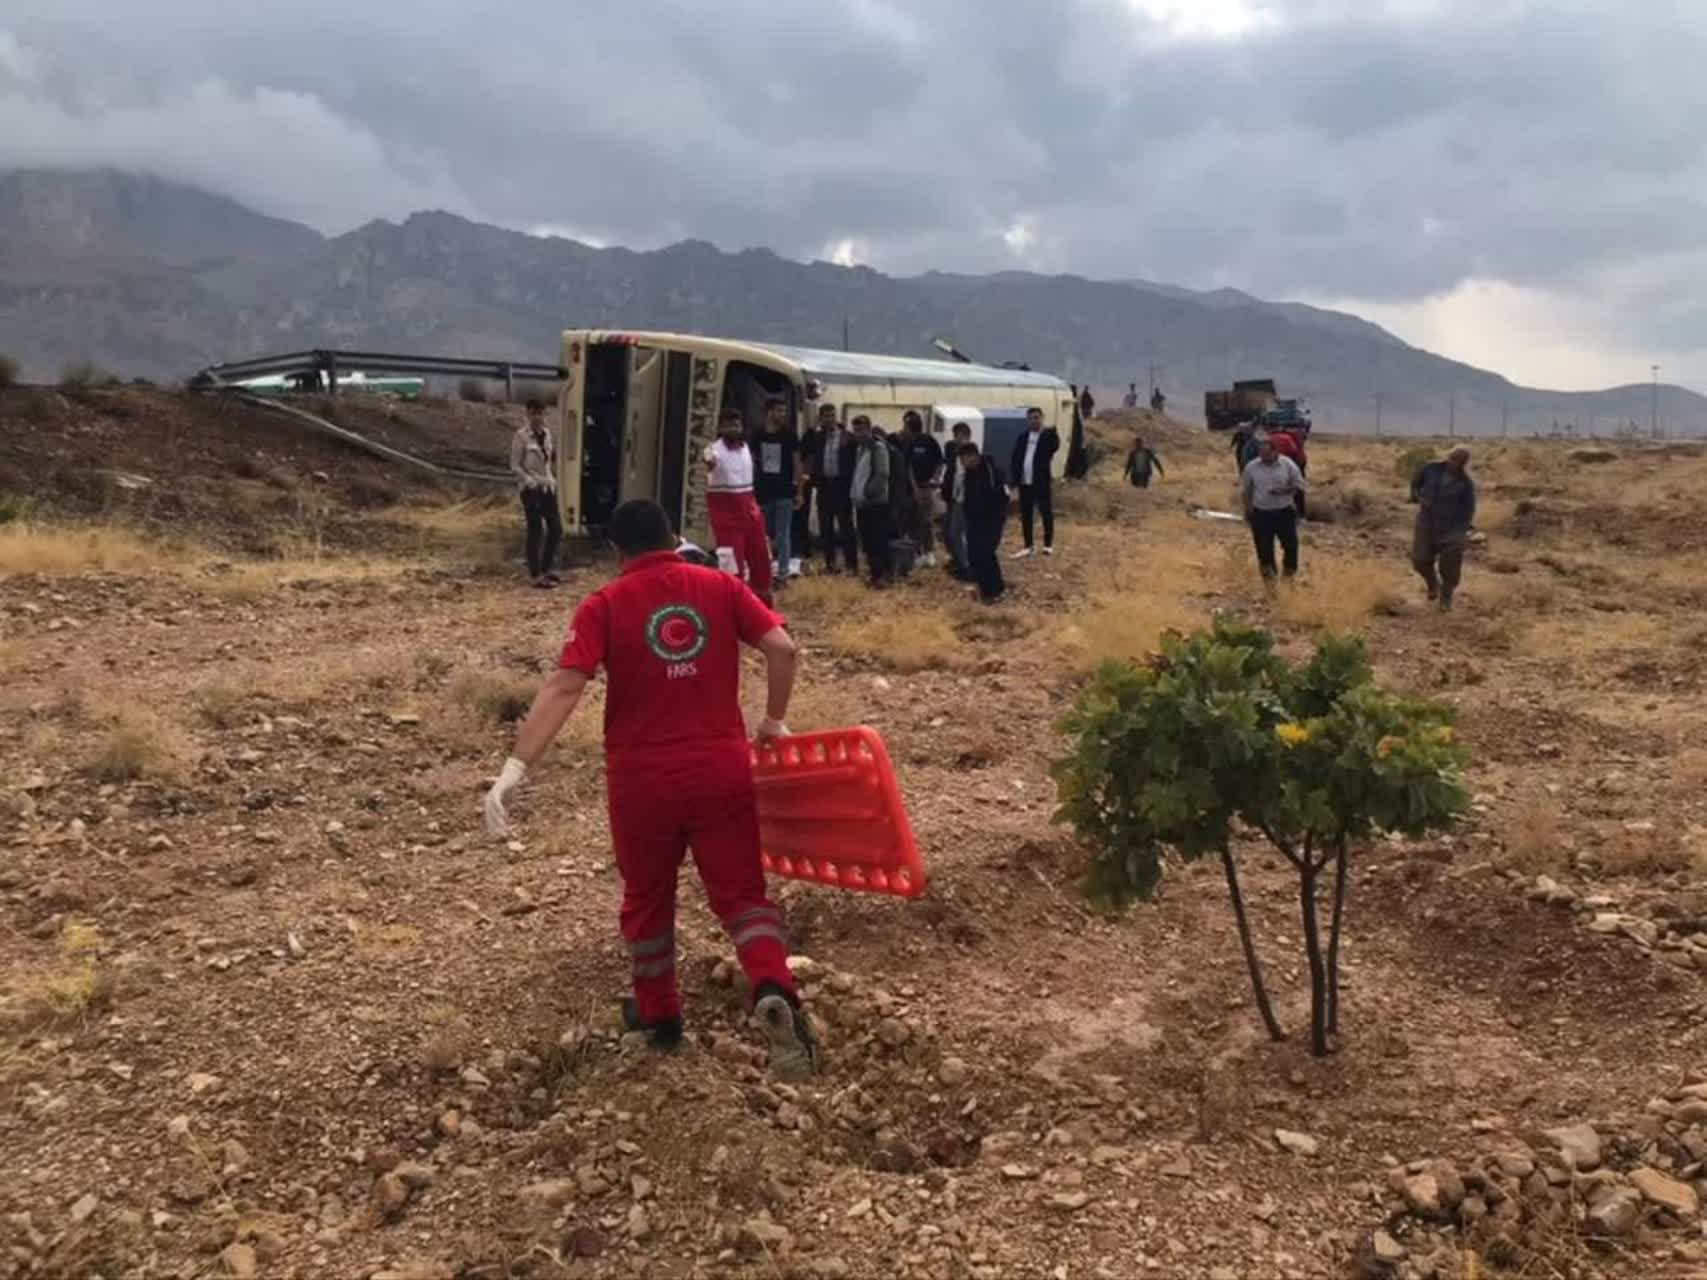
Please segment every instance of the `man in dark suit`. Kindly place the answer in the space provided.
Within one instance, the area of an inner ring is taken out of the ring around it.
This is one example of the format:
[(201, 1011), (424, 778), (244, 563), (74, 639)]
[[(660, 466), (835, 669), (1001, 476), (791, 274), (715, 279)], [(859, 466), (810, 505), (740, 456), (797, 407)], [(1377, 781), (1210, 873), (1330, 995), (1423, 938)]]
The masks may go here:
[(1013, 555), (1017, 559), (1029, 558), (1034, 552), (1034, 514), (1041, 516), (1043, 531), (1043, 554), (1053, 555), (1054, 520), (1052, 498), (1052, 461), (1060, 446), (1059, 433), (1053, 428), (1045, 428), (1042, 411), (1032, 407), (1027, 414), (1027, 430), (1014, 445), (1008, 479), (1019, 489), (1024, 547)]

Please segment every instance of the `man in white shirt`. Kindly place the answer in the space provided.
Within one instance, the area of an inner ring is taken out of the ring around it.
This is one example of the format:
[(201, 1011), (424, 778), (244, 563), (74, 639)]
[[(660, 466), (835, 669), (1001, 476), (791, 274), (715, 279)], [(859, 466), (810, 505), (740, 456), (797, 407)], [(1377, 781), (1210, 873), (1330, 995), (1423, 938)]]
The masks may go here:
[(1257, 457), (1247, 464), (1241, 475), (1241, 490), (1245, 514), (1251, 529), (1260, 570), (1265, 581), (1272, 582), (1276, 576), (1275, 543), (1279, 540), (1283, 553), (1283, 573), (1288, 579), (1297, 573), (1299, 557), (1296, 498), (1305, 492), (1305, 479), (1297, 464), (1277, 451), (1272, 440), (1265, 436), (1259, 440)]
[(1016, 442), (1011, 456), (1010, 481), (1019, 488), (1023, 547), (1012, 556), (1016, 559), (1028, 558), (1034, 554), (1034, 516), (1041, 516), (1043, 531), (1043, 555), (1053, 555), (1054, 521), (1052, 498), (1052, 462), (1060, 446), (1059, 433), (1053, 428), (1045, 428), (1042, 410), (1032, 407), (1027, 413), (1027, 429)]
[(707, 510), (716, 546), (729, 548), (735, 557), (738, 573), (744, 573), (753, 592), (769, 606), (772, 586), (771, 550), (764, 520), (754, 495), (754, 462), (746, 441), (746, 427), (740, 409), (725, 408), (719, 416), (719, 440), (706, 448), (703, 457), (708, 474)]
[(563, 532), (558, 505), (555, 444), (545, 419), (545, 405), (537, 399), (530, 399), (526, 406), (526, 423), (515, 432), (511, 445), (510, 468), (516, 479), (526, 522), (526, 554), (530, 579), (534, 587), (544, 589), (555, 587), (560, 581), (554, 567)]

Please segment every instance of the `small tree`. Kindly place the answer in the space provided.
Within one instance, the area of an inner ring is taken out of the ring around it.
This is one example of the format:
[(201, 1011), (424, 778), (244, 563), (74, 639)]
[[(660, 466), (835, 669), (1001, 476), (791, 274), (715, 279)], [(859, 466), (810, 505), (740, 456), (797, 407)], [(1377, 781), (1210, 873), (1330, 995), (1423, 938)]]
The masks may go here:
[(0, 390), (11, 388), (17, 384), (20, 372), (20, 366), (18, 361), (7, 355), (0, 354)]
[[(1165, 639), (1161, 653), (1145, 668), (1110, 663), (1102, 669), (1061, 725), (1073, 748), (1055, 769), (1061, 805), (1058, 816), (1096, 846), (1088, 888), (1114, 903), (1150, 897), (1161, 880), (1165, 850), (1189, 861), (1213, 854), (1220, 857), (1257, 1006), (1271, 1037), (1285, 1035), (1271, 1006), (1246, 912), (1233, 840), (1240, 826), (1260, 833), (1299, 873), (1299, 899), (1312, 993), (1312, 1050), (1321, 1055), (1338, 1029), (1338, 960), (1352, 849), (1381, 831), (1421, 834), (1451, 823), (1467, 802), (1460, 776), (1465, 754), (1453, 739), (1449, 706), (1390, 694), (1374, 685), (1361, 641), (1325, 636), (1310, 662), (1294, 667), (1279, 657), (1267, 632), (1223, 620), (1212, 631)], [(1331, 865), (1334, 877), (1332, 913), (1325, 947), (1318, 913), (1319, 880)]]

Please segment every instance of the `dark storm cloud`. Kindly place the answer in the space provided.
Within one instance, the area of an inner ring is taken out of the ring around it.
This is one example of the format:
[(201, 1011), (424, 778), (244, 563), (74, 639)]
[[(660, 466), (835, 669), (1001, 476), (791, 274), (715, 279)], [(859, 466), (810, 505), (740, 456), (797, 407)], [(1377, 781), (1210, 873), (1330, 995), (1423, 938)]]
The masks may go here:
[(212, 0), (13, 0), (1, 22), (16, 56), (0, 56), (0, 107), (41, 135), (0, 139), (0, 162), (40, 162), (57, 147), (80, 163), (104, 157), (185, 175), (333, 231), (428, 203), (514, 226), (556, 225), (639, 246), (690, 236), (806, 257), (851, 238), (884, 270), (987, 269), (1026, 264), (1110, 277), (1149, 276), (1202, 286), (1225, 280), (1261, 292), (1410, 300), (1478, 275), (1536, 287), (1590, 289), (1657, 257), (1698, 253), (1707, 191), (1705, 16), (1690, 0), (1267, 1), (1268, 20), (1232, 39), (1173, 37), (1144, 0), (846, 0), (842, 3), (651, 0), (612, 5), (513, 0), (477, 6), (440, 0), (303, 0), (232, 7)]

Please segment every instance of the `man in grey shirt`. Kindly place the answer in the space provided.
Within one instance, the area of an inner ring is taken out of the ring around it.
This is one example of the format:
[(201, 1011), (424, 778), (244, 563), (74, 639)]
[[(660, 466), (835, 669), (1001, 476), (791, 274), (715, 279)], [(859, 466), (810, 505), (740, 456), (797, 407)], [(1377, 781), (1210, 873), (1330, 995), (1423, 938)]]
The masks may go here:
[(1413, 533), (1412, 564), (1426, 584), (1428, 599), (1438, 601), (1440, 610), (1449, 610), (1461, 576), (1463, 558), (1476, 510), (1476, 487), (1468, 472), (1469, 451), (1463, 447), (1453, 449), (1446, 459), (1426, 463), (1414, 476), (1411, 487), (1411, 500), (1419, 505)]
[(1299, 560), (1296, 497), (1305, 492), (1305, 479), (1297, 464), (1277, 451), (1272, 440), (1264, 436), (1259, 440), (1258, 455), (1242, 469), (1241, 490), (1245, 514), (1251, 529), (1260, 570), (1265, 581), (1272, 582), (1276, 575), (1275, 544), (1278, 539), (1283, 552), (1283, 574), (1289, 578), (1296, 574)]
[(545, 407), (539, 399), (530, 399), (526, 405), (527, 422), (513, 435), (509, 466), (517, 480), (526, 523), (526, 552), (530, 579), (534, 587), (545, 589), (557, 586), (560, 580), (553, 567), (563, 532), (558, 504), (555, 445), (545, 421)]

